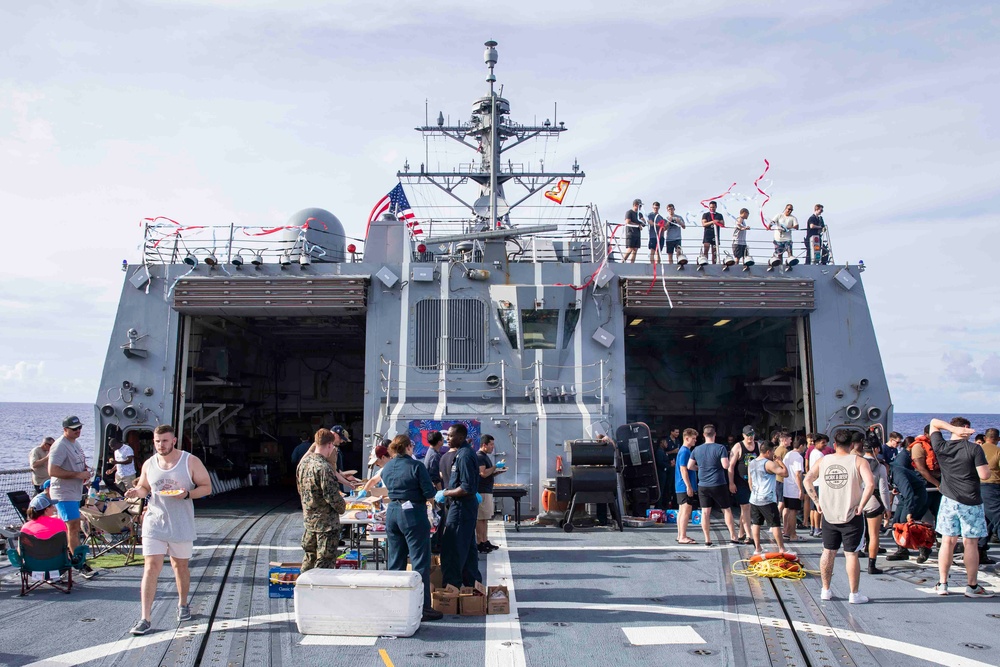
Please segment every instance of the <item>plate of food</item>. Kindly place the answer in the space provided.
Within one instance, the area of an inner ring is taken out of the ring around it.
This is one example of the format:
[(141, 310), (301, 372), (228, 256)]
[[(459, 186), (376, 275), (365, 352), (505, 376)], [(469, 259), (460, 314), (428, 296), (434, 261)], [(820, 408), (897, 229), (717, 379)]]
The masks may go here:
[(169, 489), (165, 490), (162, 490), (157, 493), (161, 496), (170, 497), (175, 497), (183, 495), (186, 493), (186, 490), (180, 489)]

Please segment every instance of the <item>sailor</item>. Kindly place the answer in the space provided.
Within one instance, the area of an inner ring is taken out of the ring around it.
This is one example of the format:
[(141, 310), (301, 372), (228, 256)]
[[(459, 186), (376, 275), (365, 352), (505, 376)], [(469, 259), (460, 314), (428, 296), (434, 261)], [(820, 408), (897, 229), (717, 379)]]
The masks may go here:
[(388, 570), (406, 571), (408, 556), (414, 570), (420, 573), (424, 589), (423, 621), (439, 620), (444, 614), (431, 608), (430, 585), (430, 523), (427, 516), (426, 501), (434, 497), (435, 490), (425, 466), (413, 458), (414, 446), (407, 435), (399, 434), (390, 442), (388, 449), (392, 456), (381, 469), (381, 478), (388, 493), (389, 503), (386, 513), (386, 529), (388, 564)]
[[(823, 216), (824, 207), (821, 203), (814, 206), (814, 213), (808, 218), (807, 225), (806, 235), (804, 240), (806, 248), (806, 264), (812, 264), (813, 250), (811, 244), (812, 237), (819, 237), (819, 242), (822, 248), (822, 237), (825, 227)], [(821, 264), (827, 264), (828, 258), (828, 253), (825, 248), (821, 252)]]
[(625, 221), (626, 249), (621, 262), (635, 262), (637, 251), (641, 243), (641, 230), (645, 223), (644, 217), (640, 210), (643, 204), (641, 199), (635, 199), (631, 208), (625, 212)]
[(755, 437), (755, 431), (752, 425), (747, 425), (742, 429), (743, 441), (733, 445), (730, 452), (728, 474), (730, 492), (736, 496), (740, 509), (740, 536), (737, 540), (744, 544), (751, 543), (751, 516), (750, 500), (751, 492), (749, 478), (749, 463), (759, 456), (759, 452)]
[(774, 232), (774, 256), (779, 257), (787, 252), (789, 258), (793, 255), (791, 230), (798, 229), (798, 222), (796, 217), (792, 215), (794, 208), (792, 204), (786, 204), (782, 213), (776, 215), (772, 220), (771, 228)]
[(680, 216), (675, 214), (675, 206), (669, 203), (666, 208), (667, 214), (664, 219), (668, 226), (666, 238), (666, 252), (668, 259), (668, 263), (673, 264), (674, 258), (675, 252), (679, 261), (682, 253), (681, 245), (682, 237), (682, 231), (686, 226), (684, 219)]
[(296, 472), (298, 490), (303, 510), (304, 533), (301, 542), (305, 555), (302, 562), (301, 573), (313, 568), (331, 568), (335, 566), (340, 536), (340, 516), (346, 509), (346, 504), (339, 488), (336, 473), (329, 459), (335, 460), (340, 437), (329, 429), (319, 429), (315, 434), (313, 446), (300, 462)]
[(423, 462), (429, 472), (432, 482), (437, 490), (443, 489), (443, 485), (440, 470), (440, 461), (441, 457), (447, 450), (444, 444), (444, 439), (440, 431), (434, 430), (427, 434), (426, 440), (428, 445)]
[(467, 426), (457, 422), (450, 427), (448, 435), (449, 445), (456, 453), (447, 489), (436, 492), (435, 499), (440, 505), (449, 500), (444, 533), (442, 537), (442, 568), (443, 584), (457, 586), (471, 586), (482, 579), (478, 564), (478, 552), (475, 540), (475, 532), (480, 498), (478, 492), (479, 471), (477, 458), (467, 439)]
[(49, 479), (48, 468), (49, 453), (51, 448), (55, 441), (53, 437), (45, 437), (40, 445), (32, 449), (29, 455), (29, 464), (31, 468), (32, 481), (36, 495), (42, 491), (42, 486)]
[(708, 212), (703, 214), (701, 223), (704, 229), (703, 235), (702, 252), (702, 256), (707, 259), (711, 253), (711, 263), (715, 264), (717, 261), (718, 241), (719, 227), (724, 226), (724, 220), (721, 214), (716, 212), (717, 208), (716, 202), (712, 201), (708, 205)]
[[(93, 473), (88, 467), (83, 449), (77, 442), (83, 426), (79, 418), (71, 415), (62, 421), (63, 434), (50, 448), (48, 460), (48, 473), (51, 479), (49, 495), (56, 505), (59, 517), (67, 523), (69, 548), (73, 552), (80, 543), (81, 516), (80, 509), (84, 486), (87, 480), (91, 479)], [(90, 573), (89, 567), (84, 572)]]
[(652, 212), (648, 220), (649, 228), (649, 238), (648, 247), (650, 251), (650, 264), (657, 264), (661, 262), (661, 250), (665, 245), (665, 234), (668, 224), (665, 218), (659, 213), (660, 205), (659, 201), (654, 201), (652, 205)]

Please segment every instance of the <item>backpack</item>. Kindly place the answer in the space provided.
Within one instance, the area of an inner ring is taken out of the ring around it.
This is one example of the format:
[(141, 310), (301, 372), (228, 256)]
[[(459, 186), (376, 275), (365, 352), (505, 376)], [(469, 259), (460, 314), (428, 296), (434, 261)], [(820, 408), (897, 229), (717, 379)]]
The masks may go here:
[(933, 548), (935, 541), (934, 528), (928, 524), (914, 521), (906, 523), (898, 523), (894, 524), (894, 536), (896, 541), (899, 546), (906, 549)]
[[(910, 446), (911, 458), (912, 456), (912, 451), (915, 446), (921, 446), (926, 454), (926, 459), (925, 459), (928, 470), (933, 471), (939, 471), (940, 467), (930, 442), (926, 436), (918, 436)], [(911, 463), (916, 470), (916, 465)]]

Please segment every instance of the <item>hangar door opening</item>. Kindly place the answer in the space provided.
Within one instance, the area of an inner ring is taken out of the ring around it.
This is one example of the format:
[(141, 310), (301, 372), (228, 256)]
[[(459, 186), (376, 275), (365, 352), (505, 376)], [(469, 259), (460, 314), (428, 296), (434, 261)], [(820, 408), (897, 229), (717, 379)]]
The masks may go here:
[(290, 462), (293, 449), (305, 438), (311, 439), (317, 429), (341, 423), (351, 431), (352, 443), (342, 446), (343, 467), (360, 471), (363, 406), (366, 315), (361, 313), (333, 316), (220, 316), (194, 315), (183, 318), (181, 366), (185, 371), (180, 380), (182, 400), (177, 411), (182, 415), (184, 448), (200, 456), (220, 480), (245, 480), (249, 475), (255, 486), (294, 485), (294, 470)]
[(643, 315), (626, 318), (626, 349), (627, 421), (646, 421), (656, 438), (668, 434), (671, 429), (691, 427), (700, 430), (707, 423), (714, 423), (723, 443), (730, 437), (739, 437), (744, 424), (753, 424), (762, 435), (780, 427), (793, 431), (805, 431), (810, 403), (802, 387), (808, 385), (807, 343), (802, 318), (790, 317), (650, 317)]

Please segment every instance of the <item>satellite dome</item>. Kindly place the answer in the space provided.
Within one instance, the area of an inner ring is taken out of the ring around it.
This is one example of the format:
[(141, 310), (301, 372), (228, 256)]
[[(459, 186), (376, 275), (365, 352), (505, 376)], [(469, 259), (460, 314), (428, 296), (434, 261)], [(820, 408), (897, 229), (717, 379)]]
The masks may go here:
[(292, 215), (287, 223), (288, 227), (299, 228), (305, 227), (306, 239), (310, 247), (315, 246), (311, 254), (312, 260), (316, 262), (344, 262), (346, 258), (345, 251), (345, 233), (343, 225), (335, 215), (322, 208), (306, 208)]

